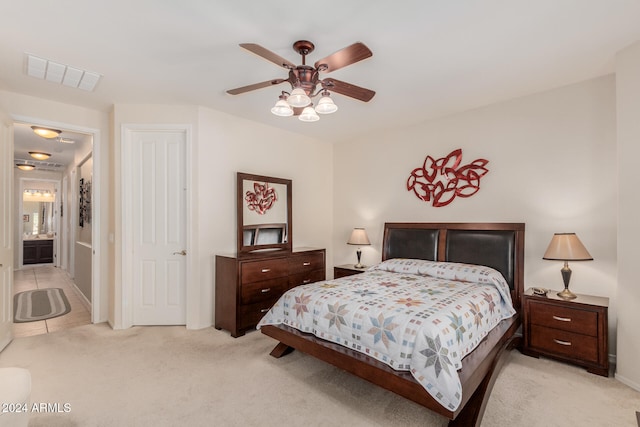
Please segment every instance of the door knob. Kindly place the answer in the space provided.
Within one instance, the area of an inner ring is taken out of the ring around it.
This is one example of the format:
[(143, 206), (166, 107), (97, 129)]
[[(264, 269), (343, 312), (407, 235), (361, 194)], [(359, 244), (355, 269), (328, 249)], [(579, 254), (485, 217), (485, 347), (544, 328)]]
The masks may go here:
[(186, 256), (187, 252), (186, 254), (186, 250), (183, 250), (179, 252), (174, 252), (173, 255), (179, 255)]

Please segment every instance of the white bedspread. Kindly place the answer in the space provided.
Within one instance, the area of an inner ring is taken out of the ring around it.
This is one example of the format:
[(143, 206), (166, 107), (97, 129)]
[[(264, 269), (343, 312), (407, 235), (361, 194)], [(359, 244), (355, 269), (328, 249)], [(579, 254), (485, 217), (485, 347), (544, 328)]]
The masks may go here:
[(397, 370), (409, 370), (419, 383), (441, 404), (452, 411), (457, 409), (461, 400), (461, 385), (457, 371), (461, 366), (461, 362), (500, 321), (515, 314), (512, 304), (508, 285), (500, 273), (489, 267), (408, 259), (386, 260), (361, 274), (296, 287), (284, 294), (259, 323), (257, 327), (272, 324), (284, 324), (367, 354)]

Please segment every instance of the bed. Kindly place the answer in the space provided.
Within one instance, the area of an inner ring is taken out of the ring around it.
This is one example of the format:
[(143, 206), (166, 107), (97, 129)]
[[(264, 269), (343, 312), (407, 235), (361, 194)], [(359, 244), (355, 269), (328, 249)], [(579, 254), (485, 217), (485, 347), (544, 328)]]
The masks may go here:
[[(441, 262), (486, 266), (499, 272), (510, 297), (515, 314), (498, 321), (496, 326), (474, 345), (474, 349), (462, 358), (457, 373), (461, 391), (458, 405), (443, 405), (441, 398), (437, 399), (425, 389), (423, 380), (419, 382), (411, 370), (398, 370), (391, 367), (389, 361), (371, 352), (365, 353), (350, 347), (326, 340), (284, 324), (265, 324), (261, 321), (260, 330), (279, 342), (270, 354), (278, 359), (296, 349), (331, 364), (424, 406), (450, 419), (449, 425), (479, 425), (492, 387), (503, 358), (503, 352), (519, 344), (520, 336), (517, 332), (520, 325), (521, 298), (523, 293), (524, 269), (524, 223), (385, 223), (382, 252), (382, 270), (389, 262), (392, 266), (396, 260), (421, 260)], [(384, 274), (374, 269), (373, 273), (362, 274)]]

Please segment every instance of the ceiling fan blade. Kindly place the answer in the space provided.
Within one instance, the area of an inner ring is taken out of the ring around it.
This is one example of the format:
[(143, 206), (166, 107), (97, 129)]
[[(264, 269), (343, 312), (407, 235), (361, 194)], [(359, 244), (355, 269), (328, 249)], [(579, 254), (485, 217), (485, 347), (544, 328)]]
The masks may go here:
[(279, 66), (290, 69), (297, 66), (284, 58), (265, 48), (257, 44), (251, 43), (243, 43), (239, 45), (245, 49)]
[(331, 78), (326, 79), (322, 80), (322, 87), (330, 91), (354, 98), (362, 101), (367, 102), (371, 100), (375, 96), (375, 91), (360, 87), (355, 85)]
[(275, 85), (279, 84), (288, 80), (285, 79), (275, 79), (253, 84), (233, 89), (227, 90), (227, 94), (236, 95), (255, 90)]
[(363, 60), (372, 56), (372, 52), (367, 46), (360, 42), (357, 42), (336, 52), (316, 62), (314, 66), (317, 69), (322, 66), (322, 68), (318, 71), (330, 72)]

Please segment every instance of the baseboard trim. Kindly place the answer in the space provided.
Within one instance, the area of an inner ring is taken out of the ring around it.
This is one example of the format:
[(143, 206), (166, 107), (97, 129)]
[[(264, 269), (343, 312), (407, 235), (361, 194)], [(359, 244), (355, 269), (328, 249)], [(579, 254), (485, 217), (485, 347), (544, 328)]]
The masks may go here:
[(615, 379), (632, 388), (635, 390), (640, 392), (640, 384), (625, 377), (616, 373), (615, 374)]

